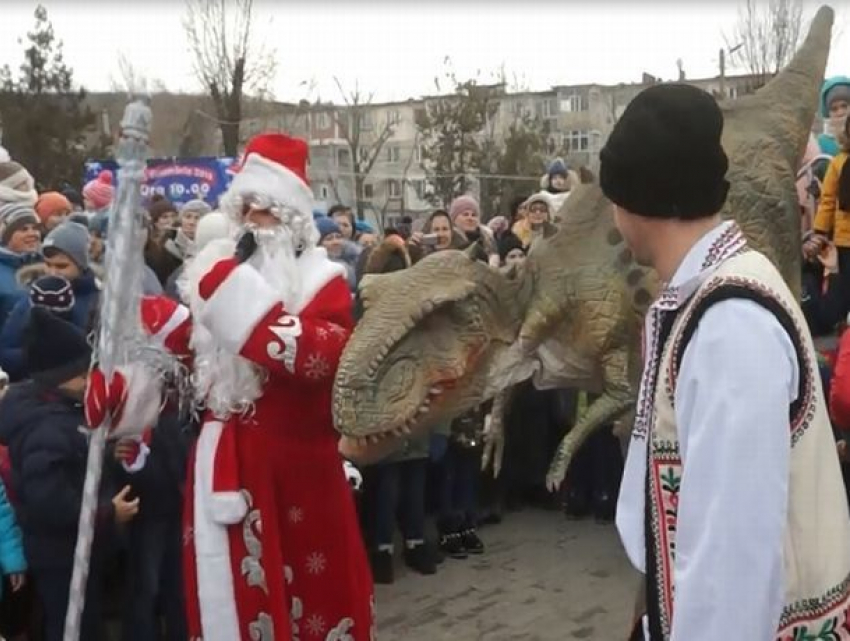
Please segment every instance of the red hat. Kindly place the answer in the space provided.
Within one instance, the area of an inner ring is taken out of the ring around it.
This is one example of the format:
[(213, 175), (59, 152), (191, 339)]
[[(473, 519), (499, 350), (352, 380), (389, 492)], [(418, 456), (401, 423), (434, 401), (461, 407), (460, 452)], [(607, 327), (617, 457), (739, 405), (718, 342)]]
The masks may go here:
[(306, 176), (306, 166), (309, 149), (307, 144), (304, 140), (277, 133), (268, 133), (258, 135), (251, 139), (245, 149), (240, 165), (233, 170), (235, 174), (227, 194), (239, 195), (256, 194), (269, 197), (280, 205), (293, 209), (304, 215), (311, 216), (313, 208), (313, 195)]

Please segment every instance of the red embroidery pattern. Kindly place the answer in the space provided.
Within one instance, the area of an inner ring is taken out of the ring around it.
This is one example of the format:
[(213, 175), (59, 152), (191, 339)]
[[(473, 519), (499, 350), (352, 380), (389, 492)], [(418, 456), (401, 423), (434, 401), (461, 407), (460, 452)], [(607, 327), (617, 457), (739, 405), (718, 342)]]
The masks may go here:
[(662, 629), (666, 638), (669, 634), (672, 620), (674, 586), (672, 582), (675, 558), (675, 545), (678, 511), (678, 500), (682, 474), (682, 466), (677, 444), (669, 441), (651, 443), (650, 497), (652, 498), (650, 508), (655, 556), (657, 560), (656, 579), (662, 598), (659, 608)]

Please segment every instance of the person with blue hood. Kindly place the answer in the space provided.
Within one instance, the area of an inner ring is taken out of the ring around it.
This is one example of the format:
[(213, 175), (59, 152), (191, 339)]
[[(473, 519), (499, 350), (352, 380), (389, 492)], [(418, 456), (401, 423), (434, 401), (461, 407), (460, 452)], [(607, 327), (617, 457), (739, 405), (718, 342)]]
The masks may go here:
[(821, 116), (824, 120), (824, 132), (818, 136), (818, 143), (822, 152), (834, 157), (840, 150), (839, 138), (844, 128), (844, 124), (850, 107), (850, 77), (844, 76), (838, 76), (826, 79), (821, 89), (820, 102), (820, 108)]
[[(42, 249), (48, 275), (38, 280), (31, 286), (30, 295), (20, 300), (12, 311), (0, 334), (0, 365), (8, 374), (12, 382), (24, 379), (28, 374), (24, 356), (23, 341), (24, 331), (28, 324), (32, 307), (39, 304), (39, 296), (51, 295), (62, 289), (61, 283), (69, 283), (72, 296), (72, 304), (68, 311), (69, 320), (87, 334), (94, 328), (100, 293), (99, 284), (89, 265), (88, 249), (89, 243), (89, 233), (86, 227), (78, 223), (69, 221), (61, 224), (46, 236)], [(63, 279), (57, 283), (52, 283), (58, 278)]]
[(345, 253), (346, 241), (339, 226), (333, 218), (325, 216), (316, 219), (316, 225), (320, 235), (318, 244), (326, 249), (329, 259), (344, 266), (346, 270), (346, 278), (352, 292), (356, 291), (356, 279), (355, 264)]
[(29, 266), (42, 262), (42, 256), (40, 252), (41, 239), (40, 222), (33, 206), (21, 203), (8, 203), (0, 207), (0, 272), (0, 329), (5, 324), (11, 312), (17, 303), (26, 296), (26, 289), (19, 280), (19, 272)]

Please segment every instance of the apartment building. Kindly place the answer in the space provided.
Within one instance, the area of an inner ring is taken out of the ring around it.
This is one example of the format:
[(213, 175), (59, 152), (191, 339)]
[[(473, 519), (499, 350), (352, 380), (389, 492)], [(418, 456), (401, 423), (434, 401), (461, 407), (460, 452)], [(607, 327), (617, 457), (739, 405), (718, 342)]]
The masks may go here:
[[(378, 225), (391, 224), (401, 216), (422, 217), (434, 209), (426, 197), (427, 181), (422, 162), (422, 144), (416, 122), (418, 113), (445, 96), (426, 96), (414, 99), (376, 104), (346, 105), (254, 101), (247, 106), (240, 133), (243, 143), (261, 131), (284, 131), (307, 139), (311, 148), (308, 175), (320, 211), (340, 202), (358, 208), (357, 173), (363, 176), (359, 208), (364, 217)], [(530, 116), (548, 124), (551, 151), (568, 148), (567, 163), (598, 171), (599, 153), (615, 123), (634, 96), (659, 80), (645, 73), (640, 83), (609, 85), (559, 85), (544, 91), (507, 92), (503, 84), (489, 87), (499, 107), (487, 125), (488, 133), (497, 142), (504, 139), (513, 123)], [(153, 150), (155, 155), (219, 155), (222, 149), (221, 135), (208, 97), (164, 94), (153, 96), (154, 128)], [(755, 77), (743, 75), (685, 80), (721, 98), (734, 98), (755, 91)], [(101, 130), (108, 132), (118, 121), (127, 97), (120, 94), (91, 94), (88, 102), (101, 117)]]

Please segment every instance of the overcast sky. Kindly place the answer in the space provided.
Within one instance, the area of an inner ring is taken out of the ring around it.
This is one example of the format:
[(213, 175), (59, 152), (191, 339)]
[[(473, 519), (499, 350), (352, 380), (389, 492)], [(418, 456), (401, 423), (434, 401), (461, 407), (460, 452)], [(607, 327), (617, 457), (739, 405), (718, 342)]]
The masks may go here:
[[(441, 71), (443, 59), (449, 55), (459, 76), (468, 77), (480, 69), (482, 80), (489, 80), (501, 66), (530, 90), (540, 90), (561, 84), (639, 82), (642, 70), (668, 80), (677, 76), (676, 59), (682, 59), (688, 78), (713, 76), (718, 74), (718, 49), (724, 44), (722, 34), (733, 29), (739, 5), (730, 0), (708, 3), (676, 2), (617, 3), (552, 0), (548, 2), (421, 2), (380, 0), (376, 2), (258, 2), (257, 38), (277, 47), (278, 70), (272, 90), (279, 100), (317, 99), (340, 101), (334, 75), (348, 87), (358, 81), (362, 89), (375, 92), (375, 100), (398, 100), (435, 93), (433, 78)], [(161, 80), (171, 91), (198, 91), (181, 25), (184, 9), (181, 0), (121, 1), (43, 0), (58, 36), (64, 41), (66, 59), (73, 68), (76, 80), (90, 90), (107, 90), (117, 73), (116, 57), (122, 52), (147, 76)], [(0, 63), (18, 67), (22, 50), (17, 41), (32, 26), (35, 1), (0, 0)], [(845, 36), (849, 4), (843, 0), (832, 4), (838, 11), (828, 73), (850, 73), (850, 36)], [(807, 18), (812, 16), (818, 3), (807, 3)]]

